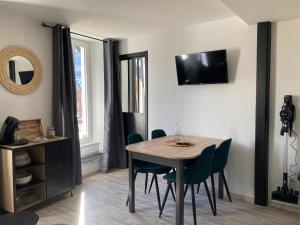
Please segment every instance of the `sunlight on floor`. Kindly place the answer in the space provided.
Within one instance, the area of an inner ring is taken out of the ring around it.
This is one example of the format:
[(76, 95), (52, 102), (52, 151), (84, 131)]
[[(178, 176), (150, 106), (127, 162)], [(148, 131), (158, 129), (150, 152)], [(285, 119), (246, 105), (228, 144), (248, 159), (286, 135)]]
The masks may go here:
[(85, 201), (84, 196), (85, 198), (85, 193), (83, 192), (81, 192), (80, 197), (80, 207), (79, 216), (79, 220), (78, 225), (85, 225)]

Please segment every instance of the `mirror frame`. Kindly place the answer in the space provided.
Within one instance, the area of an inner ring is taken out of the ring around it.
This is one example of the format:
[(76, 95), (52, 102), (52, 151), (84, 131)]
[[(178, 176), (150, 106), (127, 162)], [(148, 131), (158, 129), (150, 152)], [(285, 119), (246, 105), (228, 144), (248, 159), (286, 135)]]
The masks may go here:
[[(16, 45), (12, 45), (7, 47), (0, 52), (0, 81), (3, 86), (9, 91), (16, 94), (23, 95), (28, 94), (36, 90), (39, 85), (41, 81), (42, 73), (42, 69), (40, 61), (34, 53), (28, 49), (24, 47)], [(7, 68), (7, 64), (8, 64), (10, 59), (15, 56), (21, 56), (29, 60), (33, 67), (34, 74), (32, 80), (28, 83), (24, 85), (17, 84), (11, 80), (8, 74)]]

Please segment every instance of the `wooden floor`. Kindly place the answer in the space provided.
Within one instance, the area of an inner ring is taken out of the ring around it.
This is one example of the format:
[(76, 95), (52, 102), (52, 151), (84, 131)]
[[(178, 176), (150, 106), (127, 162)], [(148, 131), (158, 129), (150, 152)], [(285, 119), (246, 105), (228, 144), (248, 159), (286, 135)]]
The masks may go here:
[[(155, 188), (150, 194), (144, 195), (144, 175), (138, 175), (136, 186), (136, 214), (130, 214), (125, 204), (128, 187), (128, 174), (127, 170), (119, 170), (108, 174), (98, 174), (84, 179), (83, 185), (74, 191), (74, 197), (69, 197), (52, 204), (49, 206), (38, 210), (37, 212), (40, 217), (39, 225), (52, 225), (56, 224), (79, 225), (117, 225), (121, 224), (134, 225), (151, 225), (156, 224), (161, 225), (174, 224), (175, 220), (175, 202), (170, 197), (167, 202), (162, 218), (158, 218), (159, 212), (156, 199)], [(215, 218), (211, 212), (207, 198), (202, 189), (201, 194), (196, 195), (197, 215), (198, 224), (215, 225), (293, 225), (298, 223), (298, 216), (294, 213), (269, 207), (262, 207), (235, 199), (230, 203), (226, 200), (218, 200), (218, 214)], [(185, 225), (193, 224), (191, 201), (191, 196), (189, 192), (185, 200)], [(165, 189), (164, 181), (160, 179), (161, 196), (163, 197)]]

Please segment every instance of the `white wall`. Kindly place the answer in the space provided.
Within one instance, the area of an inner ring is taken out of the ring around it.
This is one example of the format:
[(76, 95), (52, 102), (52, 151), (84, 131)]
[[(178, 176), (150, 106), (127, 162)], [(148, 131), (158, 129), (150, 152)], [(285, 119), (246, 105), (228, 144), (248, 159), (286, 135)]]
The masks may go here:
[[(281, 124), (279, 114), (283, 101), (284, 95), (293, 95), (293, 101), (296, 108), (296, 112), (298, 115), (295, 124), (295, 130), (300, 136), (300, 66), (299, 60), (300, 46), (300, 19), (291, 20), (278, 22), (273, 24), (272, 55), (271, 85), (270, 112), (270, 137), (269, 160), (269, 173), (270, 177), (269, 184), (269, 194), (278, 186), (282, 186), (282, 178), (283, 162), (282, 158), (283, 152), (283, 138), (280, 134)], [(295, 155), (293, 150), (289, 147), (290, 164), (293, 164)], [(294, 145), (299, 149), (298, 144), (297, 140)], [(290, 143), (294, 138), (290, 138)]]
[(52, 111), (51, 107), (52, 103), (52, 38), (51, 31), (41, 27), (40, 22), (28, 19), (4, 12), (1, 11), (0, 16), (0, 50), (10, 45), (20, 45), (28, 48), (36, 54), (41, 63), (43, 72), (40, 86), (33, 93), (26, 95), (18, 95), (10, 93), (0, 84), (0, 120), (1, 124), (8, 115), (14, 116), (21, 120), (28, 119), (41, 118), (42, 120), (44, 130), (52, 124), (51, 118)]
[[(149, 130), (160, 128), (166, 129), (167, 133), (172, 134), (177, 121), (185, 134), (223, 138), (233, 137), (233, 145), (231, 149), (229, 162), (226, 170), (231, 191), (241, 195), (253, 197), (254, 191), (254, 150), (255, 116), (256, 70), (256, 26), (249, 26), (236, 16), (232, 18), (225, 19), (194, 26), (162, 32), (150, 35), (131, 38), (127, 41), (127, 52), (131, 53), (141, 51), (148, 50), (149, 58)], [(189, 53), (220, 49), (226, 48), (228, 52), (229, 76), (230, 84), (183, 86), (177, 86), (175, 55)]]

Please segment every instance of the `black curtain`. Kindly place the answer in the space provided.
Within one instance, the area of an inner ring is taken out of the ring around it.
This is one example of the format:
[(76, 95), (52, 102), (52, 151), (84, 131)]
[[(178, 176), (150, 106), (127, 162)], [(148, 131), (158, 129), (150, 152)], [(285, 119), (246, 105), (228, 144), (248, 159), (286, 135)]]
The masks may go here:
[(101, 165), (103, 172), (107, 172), (113, 168), (126, 168), (127, 165), (126, 158), (125, 141), (124, 136), (123, 119), (121, 101), (121, 81), (119, 51), (119, 41), (112, 39), (105, 39), (103, 45), (104, 43), (104, 88), (105, 96), (104, 129), (104, 145), (103, 143), (104, 152)]
[(56, 25), (53, 30), (53, 121), (54, 127), (58, 136), (64, 136), (72, 138), (73, 159), (74, 171), (74, 181), (77, 185), (82, 183), (81, 160), (79, 138), (77, 115), (76, 89), (74, 65), (70, 32), (70, 28), (66, 27), (63, 28), (61, 25)]

